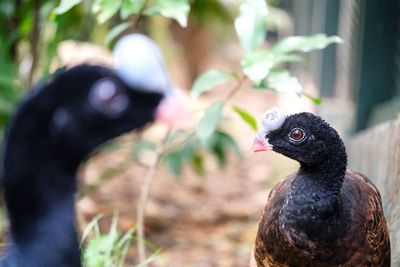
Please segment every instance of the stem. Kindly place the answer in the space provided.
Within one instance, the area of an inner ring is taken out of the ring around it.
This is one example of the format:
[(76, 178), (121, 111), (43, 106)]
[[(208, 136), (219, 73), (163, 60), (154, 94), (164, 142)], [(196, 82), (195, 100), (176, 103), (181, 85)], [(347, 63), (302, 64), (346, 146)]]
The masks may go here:
[(107, 182), (114, 178), (116, 176), (120, 174), (127, 169), (127, 168), (130, 164), (127, 162), (120, 164), (118, 167), (114, 168), (107, 169), (101, 176), (98, 181), (91, 184), (87, 184), (81, 191), (77, 196), (77, 200), (79, 200), (92, 193), (96, 191), (101, 187)]
[(143, 186), (142, 187), (139, 201), (137, 211), (137, 245), (139, 257), (139, 262), (144, 262), (146, 259), (145, 235), (144, 230), (145, 218), (144, 220), (145, 208), (148, 200), (151, 187), (152, 183), (154, 179), (157, 168), (160, 162), (165, 150), (165, 146), (169, 138), (171, 133), (171, 129), (168, 129), (167, 133), (166, 133), (160, 146), (158, 147), (156, 155), (156, 159), (152, 165), (149, 168), (146, 174)]
[(242, 86), (244, 81), (245, 81), (245, 77), (243, 76), (239, 78), (238, 79), (237, 78), (238, 82), (236, 85), (223, 100), (223, 102), (227, 102), (240, 90)]
[(143, 14), (145, 10), (146, 6), (148, 3), (148, 1), (145, 1), (142, 6), (137, 15), (135, 20), (133, 24), (133, 28), (135, 28), (135, 29), (139, 27), (139, 24), (143, 16)]
[(31, 40), (31, 45), (32, 63), (29, 74), (28, 83), (29, 87), (32, 85), (35, 72), (38, 64), (39, 54), (40, 22), (40, 15), (41, 1), (39, 0), (35, 0), (34, 3), (34, 18), (32, 31)]
[[(22, 4), (22, 0), (15, 0), (14, 3), (14, 10), (13, 14), (9, 19), (7, 22), (7, 32), (8, 32), (13, 35), (13, 34), (17, 33), (20, 26), (21, 22), (20, 16), (19, 15)], [(14, 39), (15, 40), (11, 43), (9, 52), (10, 56), (10, 61), (14, 64), (16, 64), (18, 60), (18, 54), (17, 47), (21, 38), (18, 34), (18, 37)]]
[(184, 138), (178, 142), (174, 143), (164, 147), (164, 152), (162, 153), (169, 152), (178, 148), (182, 146), (196, 137), (196, 133), (195, 132), (191, 132)]

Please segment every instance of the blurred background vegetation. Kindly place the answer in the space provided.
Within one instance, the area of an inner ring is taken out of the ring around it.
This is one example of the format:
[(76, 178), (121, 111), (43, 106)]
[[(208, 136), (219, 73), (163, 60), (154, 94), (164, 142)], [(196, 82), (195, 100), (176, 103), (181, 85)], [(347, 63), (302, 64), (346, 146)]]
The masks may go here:
[[(240, 180), (244, 177), (255, 180), (250, 189), (242, 190), (247, 194), (260, 193), (255, 204), (242, 195), (238, 195), (246, 204), (237, 202), (237, 209), (247, 209), (255, 214), (234, 213), (233, 222), (255, 223), (259, 209), (265, 202), (265, 188), (272, 187), (281, 173), (289, 173), (295, 167), (281, 158), (273, 159), (266, 168), (262, 158), (251, 161), (246, 149), (256, 132), (258, 119), (266, 108), (277, 104), (289, 113), (305, 110), (317, 112), (333, 124), (346, 137), (380, 122), (395, 118), (400, 111), (399, 30), (399, 6), (396, 0), (380, 1), (336, 0), (242, 0), (63, 0), (59, 1), (39, 0), (2, 0), (0, 4), (0, 133), (3, 133), (17, 102), (29, 88), (61, 67), (69, 67), (80, 63), (111, 64), (110, 50), (118, 37), (129, 32), (141, 32), (151, 36), (161, 46), (174, 82), (184, 94), (191, 96), (190, 105), (199, 123), (188, 131), (177, 131), (156, 126), (106, 145), (101, 156), (94, 157), (81, 172), (84, 177), (79, 196), (80, 227), (90, 240), (83, 256), (88, 266), (111, 266), (110, 260), (116, 266), (137, 262), (136, 250), (129, 248), (129, 242), (136, 237), (136, 222), (144, 215), (147, 198), (143, 202), (136, 200), (150, 191), (153, 178), (159, 176), (179, 177), (191, 188), (188, 194), (204, 194), (218, 205), (230, 205), (233, 192), (243, 187)], [(115, 177), (130, 176), (132, 165), (136, 176), (147, 177), (135, 183), (134, 196), (124, 197), (139, 207), (137, 214), (131, 212), (137, 208), (115, 206), (109, 198), (104, 199), (95, 193), (107, 191), (109, 197), (119, 192), (109, 182)], [(157, 237), (159, 228), (170, 229), (170, 223), (150, 214), (145, 218), (149, 225), (145, 230), (149, 239), (147, 243), (152, 256), (138, 264), (147, 265), (159, 252), (158, 247), (175, 247), (186, 246), (168, 241), (168, 233)], [(247, 260), (238, 261), (232, 256), (233, 265), (207, 259), (200, 265), (195, 259), (178, 261), (177, 252), (172, 250), (170, 257), (176, 257), (177, 266), (242, 266)], [(227, 202), (219, 202), (207, 190), (223, 192), (226, 185), (207, 181), (208, 177), (228, 176), (234, 189), (220, 194)], [(165, 194), (154, 188), (155, 199), (148, 206), (160, 209)], [(211, 210), (197, 218), (182, 221), (195, 224), (210, 220)], [(239, 255), (243, 258), (242, 245), (251, 239), (235, 236)], [(100, 212), (106, 212), (109, 232), (95, 215)], [(221, 218), (233, 215), (228, 206), (218, 211)], [(122, 211), (119, 224), (110, 208)], [(175, 188), (156, 181), (153, 187)], [(173, 198), (166, 202), (182, 201), (195, 202), (184, 197), (178, 200)], [(124, 226), (123, 217), (134, 217)], [(119, 234), (118, 223), (127, 234)], [(213, 225), (217, 229), (221, 219), (216, 219)], [(113, 163), (99, 167), (105, 160)], [(176, 238), (177, 230), (171, 230), (171, 235)], [(265, 180), (260, 182), (258, 176), (265, 176)], [(192, 204), (188, 209), (200, 209)], [(190, 212), (178, 212), (191, 217)], [(216, 166), (226, 168), (219, 172)], [(163, 211), (161, 216), (171, 217)], [(159, 265), (167, 265), (163, 259)], [(1, 216), (0, 226), (5, 223)], [(333, 43), (343, 44), (327, 46)], [(106, 229), (102, 235), (100, 229)]]

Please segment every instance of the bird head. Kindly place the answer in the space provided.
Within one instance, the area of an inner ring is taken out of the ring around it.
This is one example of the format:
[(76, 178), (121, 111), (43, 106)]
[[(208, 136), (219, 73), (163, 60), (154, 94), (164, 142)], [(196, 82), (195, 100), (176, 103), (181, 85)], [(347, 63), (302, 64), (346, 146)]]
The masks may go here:
[(261, 129), (254, 141), (253, 148), (253, 152), (272, 150), (297, 161), (305, 165), (311, 166), (320, 164), (327, 159), (330, 152), (334, 153), (335, 148), (342, 149), (344, 146), (336, 130), (331, 127), (324, 120), (317, 116), (307, 112), (300, 113), (288, 116), (285, 116), (281, 110), (274, 108), (267, 111), (264, 115), (261, 125)]
[(114, 48), (113, 52), (117, 75), (128, 85), (133, 88), (140, 91), (158, 93), (163, 96), (162, 100), (155, 113), (155, 119), (164, 123), (171, 127), (184, 127), (188, 124), (190, 119), (183, 100), (173, 87), (167, 73), (166, 68), (161, 52), (156, 44), (147, 36), (140, 34), (131, 34), (125, 36), (118, 41)]
[(8, 134), (8, 148), (13, 150), (13, 156), (21, 153), (34, 154), (36, 158), (40, 155), (47, 158), (61, 157), (67, 162), (79, 162), (99, 145), (124, 133), (137, 129), (154, 120), (160, 120), (171, 126), (180, 126), (187, 117), (187, 112), (170, 82), (160, 51), (155, 43), (149, 38), (143, 35), (133, 34), (124, 37), (118, 41), (114, 49), (115, 69), (96, 65), (81, 65), (57, 72), (46, 81), (35, 86), (21, 104), (15, 116)]

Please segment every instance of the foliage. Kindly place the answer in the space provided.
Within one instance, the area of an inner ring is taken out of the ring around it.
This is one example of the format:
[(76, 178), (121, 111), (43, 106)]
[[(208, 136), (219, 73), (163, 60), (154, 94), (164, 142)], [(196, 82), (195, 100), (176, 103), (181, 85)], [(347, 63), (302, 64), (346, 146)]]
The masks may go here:
[[(287, 92), (305, 96), (310, 99), (316, 104), (320, 104), (321, 100), (303, 92), (302, 87), (297, 78), (291, 75), (289, 71), (282, 67), (282, 63), (291, 62), (300, 62), (305, 60), (294, 52), (310, 52), (317, 49), (322, 49), (333, 43), (340, 43), (341, 39), (336, 36), (327, 37), (325, 34), (318, 34), (310, 36), (295, 36), (284, 38), (268, 49), (262, 47), (266, 36), (266, 20), (268, 13), (268, 8), (264, 0), (245, 0), (239, 7), (240, 12), (234, 23), (237, 35), (244, 51), (243, 57), (241, 61), (242, 73), (228, 72), (216, 69), (208, 70), (197, 78), (193, 84), (191, 93), (193, 97), (198, 97), (205, 93), (210, 91), (218, 86), (231, 80), (235, 81), (237, 85), (226, 99), (213, 103), (206, 110), (196, 129), (196, 136), (202, 145), (207, 147), (208, 140), (219, 131), (220, 124), (224, 118), (223, 113), (224, 107), (228, 105), (228, 100), (240, 89), (244, 79), (248, 79), (253, 84), (253, 88), (273, 90), (280, 93)], [(255, 118), (242, 107), (232, 106), (231, 108), (238, 114), (241, 119), (253, 129), (257, 131), (257, 124)], [(174, 152), (172, 159), (169, 160), (169, 165), (175, 166), (175, 169), (182, 164), (182, 160), (188, 153), (184, 148), (180, 157), (178, 151)], [(213, 150), (212, 152), (220, 159), (225, 157), (224, 150)], [(229, 144), (236, 143), (232, 137)]]
[(233, 110), (240, 116), (242, 120), (248, 124), (253, 130), (257, 131), (257, 123), (254, 117), (241, 108), (237, 106), (233, 106)]
[[(112, 266), (119, 267), (125, 266), (126, 258), (131, 241), (134, 239), (134, 235), (135, 229), (133, 228), (128, 231), (124, 234), (121, 234), (118, 229), (118, 216), (114, 214), (108, 233), (101, 233), (100, 229), (99, 222), (103, 215), (98, 215), (88, 224), (84, 230), (81, 241), (82, 257), (83, 266), (90, 267)], [(134, 266), (139, 267), (146, 266), (156, 259), (158, 252), (156, 252), (139, 264)]]
[(193, 97), (197, 97), (204, 93), (212, 90), (213, 88), (226, 82), (230, 79), (230, 75), (224, 71), (213, 69), (204, 72), (202, 76), (198, 77), (193, 85), (192, 89), (191, 94)]
[(265, 19), (268, 13), (266, 1), (262, 0), (246, 0), (241, 4), (240, 8), (240, 12), (239, 16), (235, 19), (235, 27), (237, 32), (240, 33), (238, 36), (243, 48), (248, 52), (254, 51), (256, 49), (264, 42), (266, 35), (266, 26)]

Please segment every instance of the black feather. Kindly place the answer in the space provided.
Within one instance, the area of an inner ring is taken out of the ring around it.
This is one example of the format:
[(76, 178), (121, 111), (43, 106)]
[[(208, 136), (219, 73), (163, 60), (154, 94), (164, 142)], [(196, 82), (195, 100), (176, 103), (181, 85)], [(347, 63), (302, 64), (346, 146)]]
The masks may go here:
[[(110, 68), (97, 66), (83, 65), (68, 70), (59, 72), (32, 90), (19, 106), (7, 133), (4, 154), (2, 185), (4, 189), (4, 196), (11, 224), (11, 244), (5, 259), (0, 266), (35, 266), (39, 267), (80, 266), (80, 256), (75, 224), (74, 197), (77, 187), (75, 175), (80, 164), (94, 149), (108, 140), (124, 133), (141, 127), (153, 120), (155, 111), (163, 96), (162, 94), (146, 92), (140, 88), (132, 88), (121, 80)], [(107, 112), (96, 110), (90, 103), (89, 95), (95, 83), (105, 79), (111, 82), (128, 101), (129, 105), (116, 115), (108, 116)]]
[[(300, 113), (287, 117), (279, 129), (268, 132), (266, 136), (268, 143), (273, 146), (273, 150), (299, 162), (300, 166), (298, 171), (285, 179), (272, 190), (260, 221), (256, 240), (254, 253), (258, 266), (390, 266), (390, 244), (380, 196), (378, 191), (368, 179), (347, 169), (347, 156), (344, 145), (338, 133), (321, 118), (310, 113)], [(293, 139), (291, 135), (293, 129), (301, 129), (303, 138)]]

